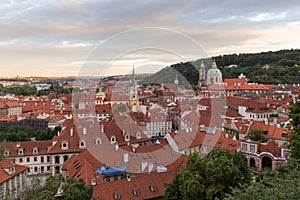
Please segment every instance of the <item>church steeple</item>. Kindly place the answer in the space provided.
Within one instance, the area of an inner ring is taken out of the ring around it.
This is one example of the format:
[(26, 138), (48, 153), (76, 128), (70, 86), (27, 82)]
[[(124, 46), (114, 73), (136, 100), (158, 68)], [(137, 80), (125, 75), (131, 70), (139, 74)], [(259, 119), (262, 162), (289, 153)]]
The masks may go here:
[(138, 94), (136, 86), (135, 73), (134, 69), (134, 65), (133, 64), (132, 75), (131, 84), (130, 93), (130, 97), (129, 102), (131, 106), (134, 106), (139, 105), (138, 96)]
[(178, 81), (177, 73), (175, 77), (174, 83), (178, 85), (179, 83), (179, 79)]
[(136, 89), (135, 75), (134, 66), (133, 64), (132, 75), (132, 80), (131, 87), (132, 89)]
[(213, 60), (212, 69), (218, 69), (217, 66), (215, 59)]
[(205, 70), (205, 66), (203, 62), (203, 60), (202, 60), (199, 71), (199, 75), (198, 84), (199, 89), (205, 85), (205, 74), (206, 74)]

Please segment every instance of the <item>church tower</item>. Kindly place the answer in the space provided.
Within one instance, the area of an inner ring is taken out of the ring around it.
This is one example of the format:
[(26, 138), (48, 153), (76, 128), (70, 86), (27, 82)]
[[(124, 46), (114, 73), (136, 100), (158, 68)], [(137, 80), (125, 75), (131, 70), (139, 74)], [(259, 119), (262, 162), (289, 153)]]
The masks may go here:
[(198, 87), (200, 90), (205, 84), (205, 66), (202, 60), (201, 65), (199, 71)]
[(139, 104), (138, 97), (137, 93), (138, 94), (136, 86), (135, 76), (134, 65), (133, 68), (131, 83), (130, 94), (129, 104), (132, 106), (140, 105)]
[(222, 83), (222, 73), (217, 67), (217, 65), (214, 59), (212, 66), (212, 68), (208, 70), (207, 75), (207, 82), (208, 86), (210, 84), (217, 84)]
[(174, 81), (174, 82), (177, 86), (179, 83), (179, 79), (178, 81), (177, 73)]

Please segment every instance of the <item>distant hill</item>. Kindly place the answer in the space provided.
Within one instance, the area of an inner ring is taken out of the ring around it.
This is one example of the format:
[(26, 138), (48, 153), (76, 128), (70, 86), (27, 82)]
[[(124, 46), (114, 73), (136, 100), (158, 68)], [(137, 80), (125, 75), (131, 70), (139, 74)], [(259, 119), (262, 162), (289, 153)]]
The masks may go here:
[[(223, 79), (228, 78), (237, 78), (242, 73), (247, 77), (250, 82), (254, 82), (267, 84), (271, 84), (288, 83), (286, 84), (300, 83), (300, 49), (292, 49), (290, 50), (282, 50), (274, 52), (248, 53), (226, 55), (214, 57), (219, 68), (223, 74)], [(182, 63), (178, 63), (165, 68), (154, 74), (152, 76), (146, 77), (139, 82), (141, 84), (155, 83), (159, 84), (163, 83), (174, 82), (175, 77), (174, 75), (174, 69), (178, 75), (179, 82), (184, 80), (184, 77), (195, 89), (197, 85), (199, 73), (198, 72), (201, 62), (203, 61), (206, 67), (206, 71), (211, 68), (212, 62), (211, 57), (194, 61)]]

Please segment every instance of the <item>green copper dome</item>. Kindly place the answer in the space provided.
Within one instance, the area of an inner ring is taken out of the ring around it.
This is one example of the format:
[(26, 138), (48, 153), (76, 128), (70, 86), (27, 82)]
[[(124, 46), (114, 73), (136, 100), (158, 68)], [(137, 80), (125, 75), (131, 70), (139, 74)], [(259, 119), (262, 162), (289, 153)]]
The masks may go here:
[(209, 69), (207, 73), (208, 74), (222, 74), (220, 70), (218, 69)]

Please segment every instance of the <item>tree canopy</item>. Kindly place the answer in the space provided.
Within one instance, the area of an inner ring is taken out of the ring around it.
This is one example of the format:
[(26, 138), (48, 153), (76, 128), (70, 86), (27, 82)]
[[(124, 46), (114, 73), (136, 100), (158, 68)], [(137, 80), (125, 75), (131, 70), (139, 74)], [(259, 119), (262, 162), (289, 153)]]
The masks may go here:
[(227, 150), (216, 148), (204, 158), (200, 158), (199, 154), (193, 154), (189, 156), (187, 167), (175, 177), (174, 181), (170, 184), (167, 187), (165, 199), (214, 199), (218, 198), (220, 199), (224, 198), (226, 194), (232, 193), (232, 188), (238, 188), (242, 184), (250, 183), (250, 172), (247, 166), (247, 159), (242, 153), (236, 153), (232, 154)]
[(259, 199), (264, 200), (275, 199), (279, 200), (292, 199), (300, 199), (300, 193), (298, 192), (300, 189), (300, 168), (299, 163), (294, 161), (296, 160), (292, 160), (284, 164), (275, 171), (266, 170), (259, 173), (255, 181), (250, 184), (238, 189), (234, 189), (233, 194), (228, 196), (224, 199), (231, 200), (241, 200), (239, 199), (248, 200)]
[[(26, 200), (43, 200), (45, 199), (50, 200), (54, 200), (58, 198), (62, 200), (73, 200), (77, 199), (84, 200), (90, 200), (92, 196), (93, 191), (93, 187), (87, 187), (82, 179), (77, 180), (75, 179), (67, 179), (64, 183), (60, 177), (49, 176), (46, 181), (45, 185), (41, 185), (41, 183), (37, 180), (34, 181), (32, 186), (27, 193), (24, 198)], [(58, 193), (59, 187), (63, 193), (59, 194)]]
[[(202, 62), (203, 62), (206, 67), (206, 71), (211, 68), (213, 59), (215, 60), (223, 75), (223, 79), (228, 78), (237, 78), (242, 73), (246, 76), (249, 81), (252, 82), (267, 84), (277, 84), (284, 83), (291, 84), (300, 82), (300, 50), (295, 50), (284, 50), (273, 52), (252, 53), (242, 54), (235, 54), (218, 56), (211, 58), (201, 59), (194, 61), (174, 64), (161, 70), (153, 75), (145, 78), (140, 81), (140, 84), (160, 83), (169, 83), (174, 82), (175, 76), (175, 71), (178, 75), (180, 84), (185, 83), (188, 79), (189, 84), (195, 88), (197, 88), (199, 73), (198, 71)], [(268, 70), (263, 68), (267, 64), (271, 66)], [(231, 65), (235, 65), (236, 67), (227, 68)]]
[[(289, 108), (290, 110), (290, 115), (292, 127), (292, 129), (289, 135), (289, 147), (291, 154), (291, 156), (292, 158), (300, 160), (300, 102), (299, 100), (294, 103), (291, 104)], [(299, 96), (300, 98), (300, 95)]]
[(61, 131), (61, 127), (59, 126), (55, 127), (53, 130), (49, 128), (48, 128), (45, 130), (39, 130), (34, 134), (33, 135), (33, 130), (29, 127), (28, 127), (24, 129), (20, 126), (12, 126), (7, 129), (9, 130), (5, 132), (1, 131), (0, 132), (0, 142), (6, 141), (9, 142), (17, 142), (30, 141), (33, 137), (37, 140), (50, 140), (56, 135), (58, 131)]

